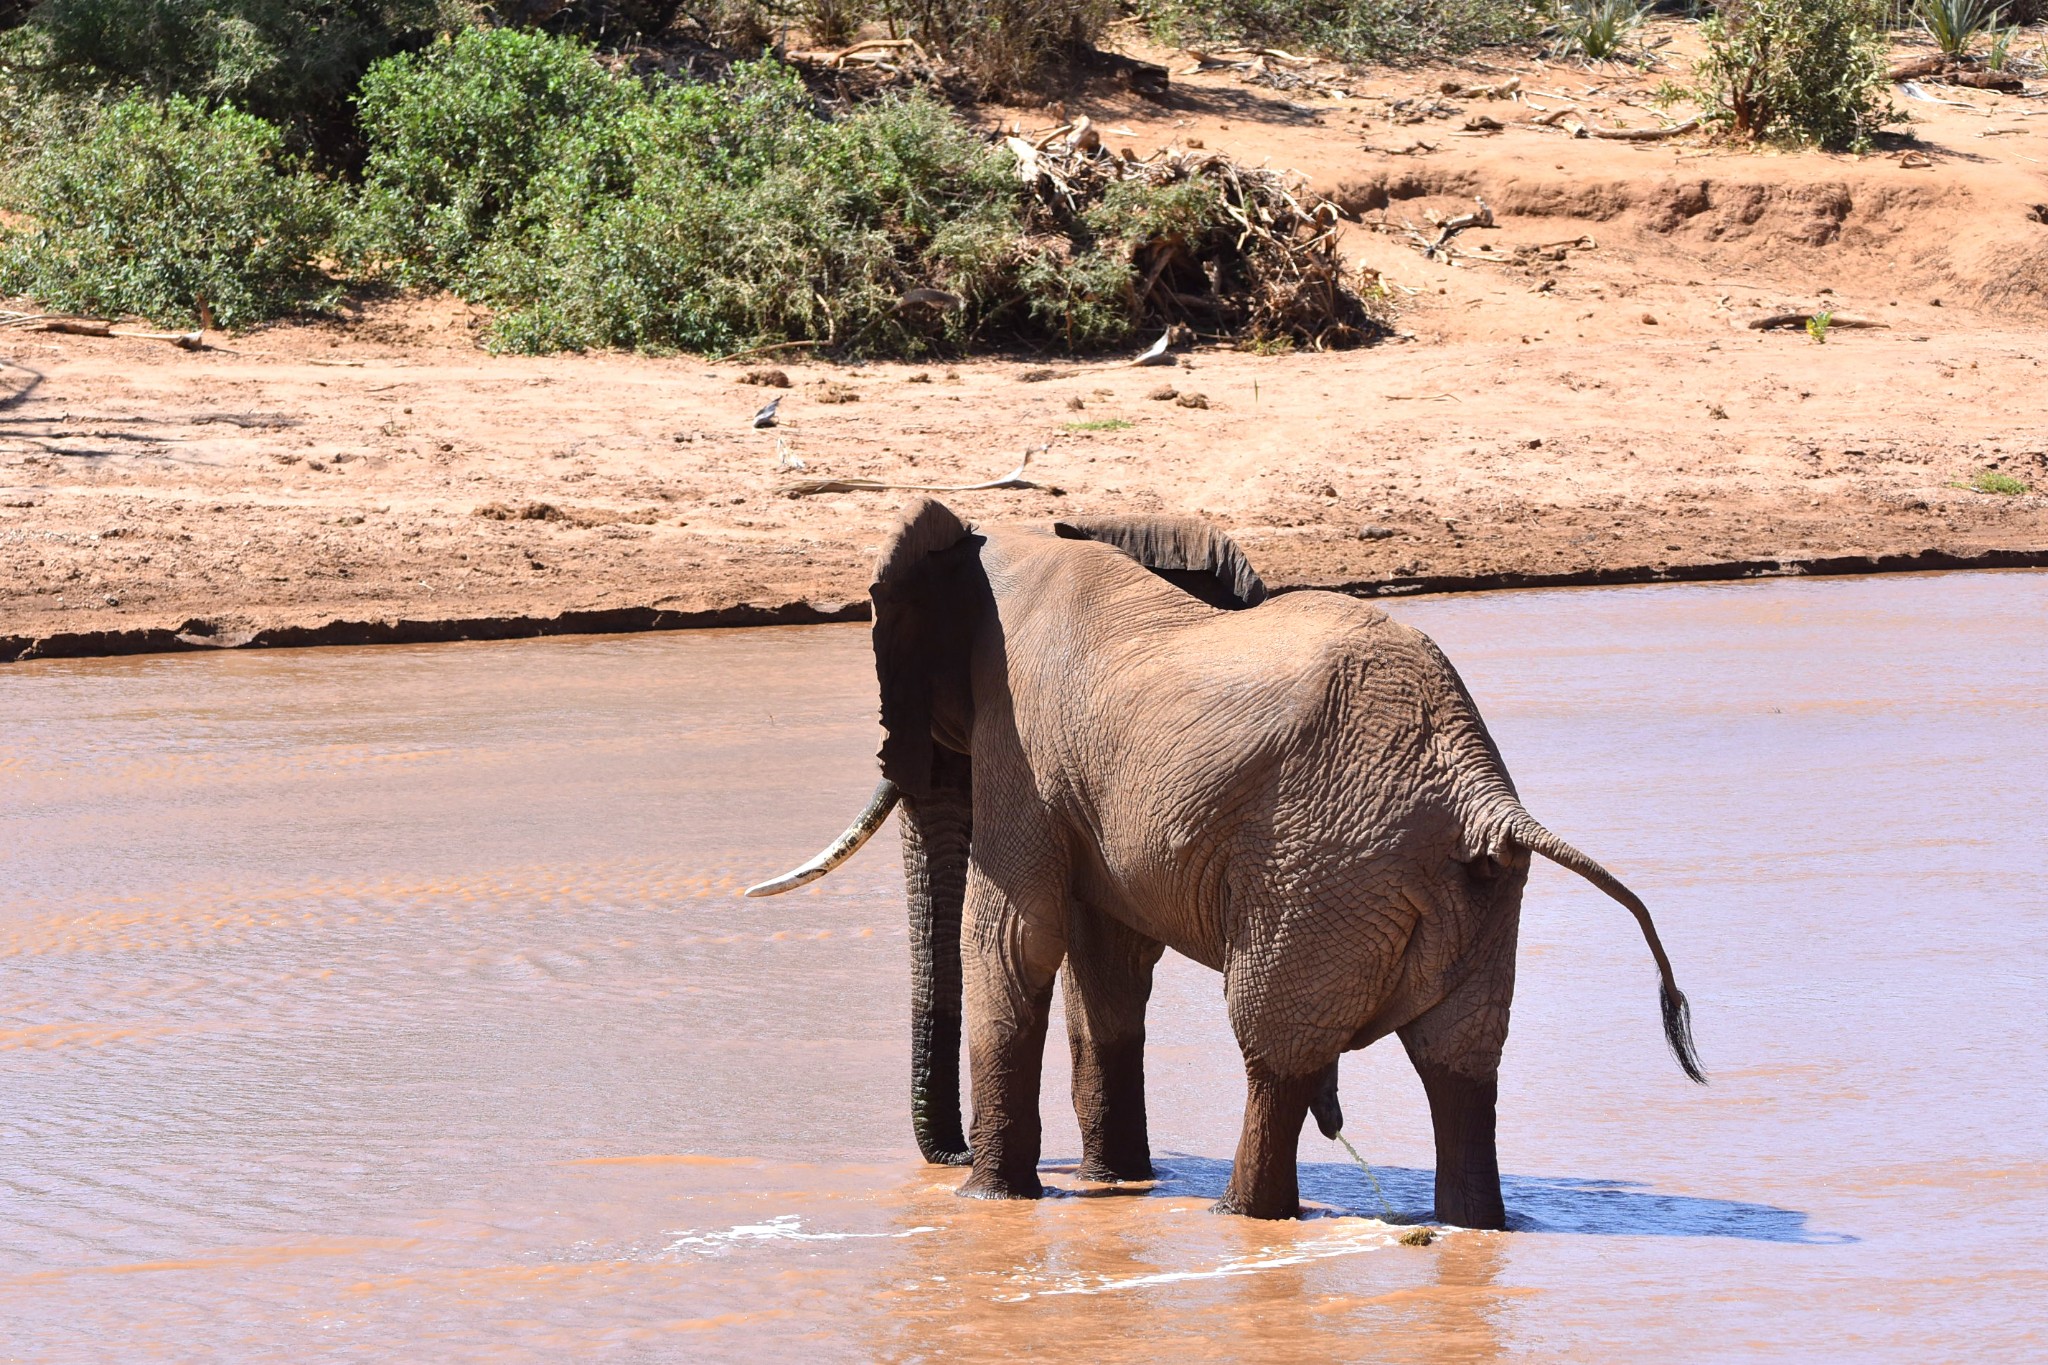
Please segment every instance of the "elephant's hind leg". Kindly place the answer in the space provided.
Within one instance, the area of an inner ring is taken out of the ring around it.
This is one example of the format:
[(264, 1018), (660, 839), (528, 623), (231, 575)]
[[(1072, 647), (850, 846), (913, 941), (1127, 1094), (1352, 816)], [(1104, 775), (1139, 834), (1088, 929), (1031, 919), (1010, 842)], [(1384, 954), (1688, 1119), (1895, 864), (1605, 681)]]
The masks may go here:
[(1424, 1086), (1432, 1117), (1436, 1149), (1435, 1212), (1439, 1220), (1462, 1227), (1500, 1230), (1506, 1227), (1495, 1140), (1495, 1114), (1498, 1066), (1507, 1033), (1514, 978), (1515, 918), (1511, 913), (1491, 935), (1463, 980), (1442, 1001), (1398, 1031)]
[(1300, 1212), (1296, 1155), (1300, 1132), (1310, 1106), (1326, 1082), (1321, 1069), (1298, 1077), (1274, 1077), (1256, 1064), (1247, 1064), (1247, 1100), (1242, 1134), (1225, 1194), (1215, 1207), (1217, 1211), (1270, 1219), (1296, 1218)]
[(1080, 1178), (1104, 1181), (1153, 1179), (1147, 1130), (1144, 1087), (1145, 1014), (1154, 969), (1164, 947), (1083, 902), (1069, 906), (1065, 999), (1070, 1049), (1073, 1061), (1073, 1100), (1084, 1143)]

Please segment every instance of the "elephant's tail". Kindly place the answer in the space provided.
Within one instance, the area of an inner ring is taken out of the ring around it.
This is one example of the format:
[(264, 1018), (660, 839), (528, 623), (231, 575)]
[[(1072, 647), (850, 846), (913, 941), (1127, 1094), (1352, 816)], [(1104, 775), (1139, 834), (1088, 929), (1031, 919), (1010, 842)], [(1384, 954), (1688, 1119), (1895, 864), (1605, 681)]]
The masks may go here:
[(1661, 974), (1660, 1003), (1666, 1039), (1678, 1063), (1689, 1078), (1704, 1085), (1707, 1081), (1692, 1039), (1688, 1000), (1676, 983), (1673, 970), (1647, 907), (1632, 891), (1597, 862), (1562, 840), (1517, 805), (1505, 832), (1515, 842), (1582, 876), (1629, 910), (1636, 919)]

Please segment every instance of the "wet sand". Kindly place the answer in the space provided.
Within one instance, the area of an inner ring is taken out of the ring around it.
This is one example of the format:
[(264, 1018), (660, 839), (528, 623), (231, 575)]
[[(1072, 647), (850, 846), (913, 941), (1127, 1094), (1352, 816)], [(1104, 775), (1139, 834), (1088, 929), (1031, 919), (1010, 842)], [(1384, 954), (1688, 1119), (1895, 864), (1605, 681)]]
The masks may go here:
[[(1689, 1087), (1661, 1050), (1650, 963), (1626, 914), (1555, 868), (1533, 875), (1500, 1114), (1511, 1232), (1400, 1246), (1366, 1177), (1310, 1128), (1302, 1141), (1305, 1195), (1326, 1215), (1288, 1226), (1209, 1215), (1235, 1141), (1243, 1086), (1213, 974), (1169, 956), (1152, 1007), (1152, 1134), (1166, 1176), (1153, 1191), (1075, 1190), (1063, 1047), (1049, 1050), (1044, 1110), (1052, 1181), (1078, 1196), (999, 1206), (953, 1200), (959, 1174), (918, 1164), (905, 1111), (907, 975), (893, 832), (805, 894), (746, 904), (735, 888), (815, 850), (872, 782), (872, 679), (859, 627), (21, 664), (0, 682), (0, 1315), (9, 1359), (818, 1359), (1313, 1359), (2032, 1358), (2048, 1348), (2031, 1303), (2048, 1271), (2048, 1082), (2038, 1030), (2048, 959), (2038, 831), (2048, 827), (2048, 573), (1522, 593), (1395, 603), (1392, 613), (1433, 633), (1464, 672), (1537, 816), (1620, 871), (1651, 903), (1694, 1005), (1712, 1087)], [(1349, 1128), (1400, 1218), (1428, 1210), (1430, 1149), (1419, 1083), (1386, 1044), (1344, 1062)]]

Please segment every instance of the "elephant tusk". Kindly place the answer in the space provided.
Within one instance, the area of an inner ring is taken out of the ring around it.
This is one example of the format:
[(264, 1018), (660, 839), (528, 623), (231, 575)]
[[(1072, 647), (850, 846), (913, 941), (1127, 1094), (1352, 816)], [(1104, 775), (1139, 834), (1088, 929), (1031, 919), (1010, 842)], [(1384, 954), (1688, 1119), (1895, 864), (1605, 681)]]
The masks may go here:
[(746, 888), (743, 894), (747, 899), (773, 896), (821, 878), (853, 856), (873, 835), (892, 811), (900, 797), (900, 791), (893, 782), (885, 779), (879, 783), (866, 807), (837, 839), (818, 855), (783, 875)]

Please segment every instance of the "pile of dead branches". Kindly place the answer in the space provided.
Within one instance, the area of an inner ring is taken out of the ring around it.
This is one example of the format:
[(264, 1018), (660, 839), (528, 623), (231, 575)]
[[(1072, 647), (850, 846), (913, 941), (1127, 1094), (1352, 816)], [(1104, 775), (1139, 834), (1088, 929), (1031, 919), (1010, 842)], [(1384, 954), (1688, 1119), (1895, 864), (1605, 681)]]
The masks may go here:
[(1305, 178), (1287, 171), (1243, 165), (1218, 152), (1171, 146), (1141, 159), (1128, 149), (1116, 156), (1103, 145), (1099, 131), (1084, 118), (1029, 139), (1013, 135), (1005, 141), (1017, 159), (1019, 176), (1032, 190), (1044, 227), (1078, 240), (1087, 237), (1086, 212), (1120, 183), (1164, 187), (1198, 182), (1214, 192), (1216, 211), (1201, 231), (1162, 233), (1131, 244), (1133, 313), (1141, 325), (1183, 325), (1200, 335), (1265, 340), (1287, 339), (1318, 349), (1355, 345), (1387, 334), (1389, 313), (1375, 275), (1351, 276), (1337, 248), (1340, 214), (1335, 205), (1307, 190)]

